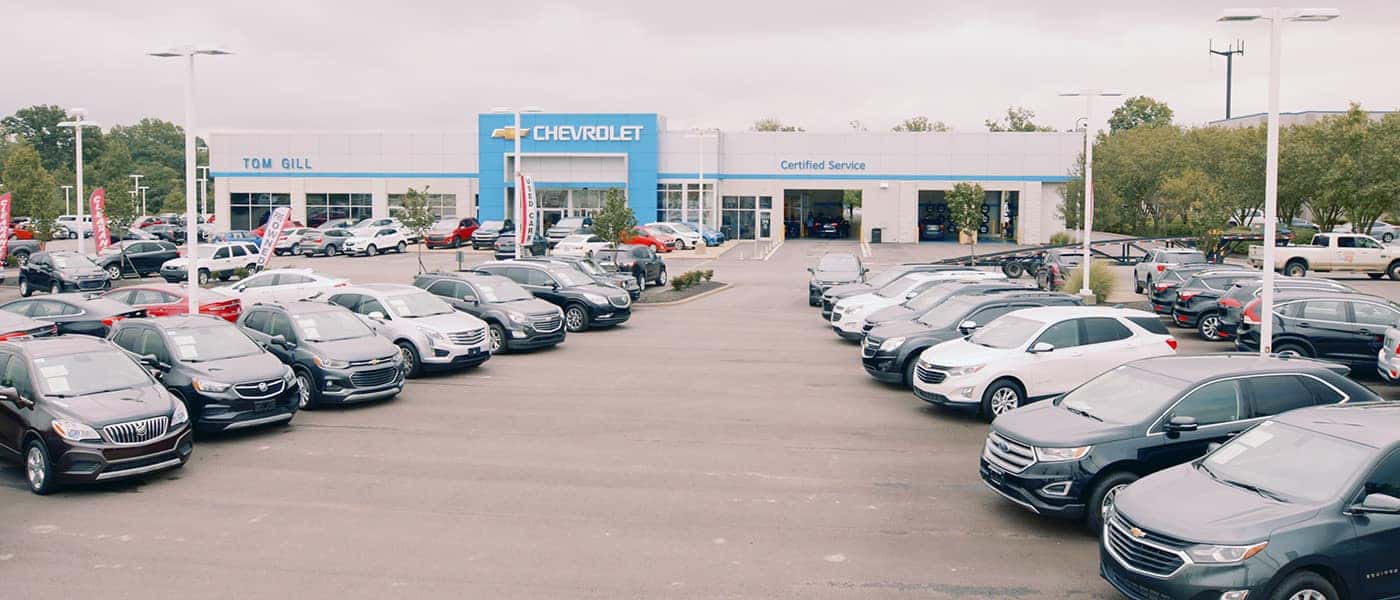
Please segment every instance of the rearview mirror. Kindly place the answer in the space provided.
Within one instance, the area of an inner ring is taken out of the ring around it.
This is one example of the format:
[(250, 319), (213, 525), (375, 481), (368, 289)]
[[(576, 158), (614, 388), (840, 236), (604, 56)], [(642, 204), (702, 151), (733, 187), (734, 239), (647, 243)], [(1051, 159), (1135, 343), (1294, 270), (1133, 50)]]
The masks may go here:
[(1036, 342), (1028, 351), (1034, 354), (1053, 352), (1055, 348), (1052, 344), (1045, 342)]
[(972, 320), (965, 320), (959, 325), (959, 329), (962, 333), (966, 334), (971, 332), (979, 328), (979, 324)]
[(1166, 433), (1170, 437), (1175, 437), (1181, 433), (1186, 432), (1192, 432), (1198, 430), (1198, 423), (1196, 418), (1189, 416), (1173, 416), (1165, 426)]
[(1400, 514), (1400, 499), (1386, 494), (1378, 493), (1371, 493), (1366, 495), (1360, 505), (1353, 507), (1353, 511), (1365, 513)]

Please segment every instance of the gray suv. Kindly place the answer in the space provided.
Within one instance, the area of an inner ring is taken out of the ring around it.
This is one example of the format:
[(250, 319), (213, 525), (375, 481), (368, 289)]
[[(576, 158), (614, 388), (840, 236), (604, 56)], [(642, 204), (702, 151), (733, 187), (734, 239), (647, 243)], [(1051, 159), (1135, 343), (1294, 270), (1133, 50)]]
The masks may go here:
[(327, 298), (328, 302), (342, 306), (363, 317), (364, 321), (381, 336), (394, 343), (399, 349), (405, 374), (412, 378), (427, 369), (467, 368), (482, 364), (491, 357), (488, 325), (481, 319), (459, 311), (442, 299), (414, 286), (398, 284), (368, 284), (337, 289)]

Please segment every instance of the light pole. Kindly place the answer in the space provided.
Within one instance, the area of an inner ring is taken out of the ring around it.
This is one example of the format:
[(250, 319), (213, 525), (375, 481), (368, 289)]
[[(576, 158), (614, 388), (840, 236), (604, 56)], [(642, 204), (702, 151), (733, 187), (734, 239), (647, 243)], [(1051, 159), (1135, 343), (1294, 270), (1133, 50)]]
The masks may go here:
[(1325, 22), (1340, 16), (1340, 10), (1333, 8), (1316, 8), (1294, 9), (1271, 7), (1273, 8), (1226, 9), (1218, 20), (1223, 22), (1234, 21), (1250, 21), (1265, 19), (1270, 21), (1270, 44), (1266, 157), (1264, 231), (1260, 319), (1260, 341), (1259, 348), (1261, 359), (1272, 353), (1275, 261), (1275, 244), (1277, 224), (1277, 193), (1279, 126), (1279, 110), (1278, 103), (1281, 69), (1281, 29), (1283, 21), (1314, 22)]
[(1091, 257), (1091, 238), (1093, 219), (1093, 144), (1096, 127), (1093, 120), (1094, 98), (1100, 96), (1107, 97), (1122, 96), (1121, 92), (1107, 91), (1096, 89), (1081, 89), (1083, 90), (1061, 92), (1059, 96), (1081, 96), (1085, 98), (1085, 171), (1083, 222), (1084, 229), (1083, 240), (1083, 253), (1081, 287), (1079, 293), (1086, 303), (1093, 303), (1095, 299), (1090, 287)]
[(185, 90), (185, 165), (186, 231), (187, 281), (188, 285), (187, 302), (188, 314), (195, 315), (199, 314), (197, 265), (198, 255), (197, 227), (188, 227), (195, 222), (195, 197), (196, 193), (195, 170), (196, 163), (195, 140), (194, 67), (196, 55), (216, 56), (230, 54), (227, 50), (186, 46), (164, 51), (148, 53), (149, 56), (165, 58), (185, 58), (187, 65), (187, 72)]
[[(143, 175), (139, 174), (132, 174), (128, 176), (133, 179), (133, 189), (131, 193), (134, 201), (137, 194), (139, 194), (141, 189), (139, 182)], [(142, 216), (146, 216), (144, 204), (142, 207)]]
[(138, 190), (141, 196), (141, 202), (142, 214), (145, 215), (147, 214), (147, 202), (146, 193), (149, 188), (148, 186), (139, 186)]
[(62, 188), (65, 192), (65, 214), (71, 214), (70, 199), (70, 194), (73, 188), (73, 185), (63, 185)]
[(77, 234), (77, 252), (81, 254), (84, 250), (84, 232), (82, 232), (84, 195), (83, 172), (83, 128), (88, 127), (101, 127), (98, 123), (85, 120), (85, 110), (81, 108), (74, 108), (69, 111), (72, 116), (72, 120), (60, 122), (59, 126), (74, 128), (75, 138), (75, 164), (76, 178), (75, 182), (77, 193), (75, 213), (78, 217), (75, 225), (78, 229)]
[[(196, 166), (196, 172), (203, 174), (196, 179), (200, 185), (200, 192), (202, 200), (197, 206), (197, 212), (202, 214), (197, 215), (202, 221), (203, 215), (209, 212), (208, 206), (207, 183), (209, 169), (208, 160), (206, 157), (206, 164)], [(196, 147), (197, 152), (203, 152), (207, 157), (209, 154), (209, 148), (207, 144), (201, 144)]]
[[(713, 136), (717, 141), (720, 130), (713, 128), (694, 128), (685, 137), (697, 139), (698, 164), (697, 177), (698, 184), (697, 209), (697, 228), (703, 241), (704, 237), (703, 228), (704, 203), (705, 195), (704, 158), (705, 148), (704, 139)], [(684, 200), (683, 198), (682, 211), (682, 220), (684, 220)]]
[[(542, 112), (541, 108), (534, 106), (527, 106), (519, 108), (501, 107), (494, 108), (492, 112), (515, 115), (512, 129), (514, 146), (513, 153), (513, 164), (512, 186), (518, 195), (524, 192), (520, 188), (519, 178), (521, 171), (521, 148), (523, 135), (521, 125), (521, 114), (525, 112), (534, 113)], [(506, 210), (508, 210), (512, 199), (505, 199)], [(520, 250), (521, 244), (517, 244), (517, 256), (524, 255)], [(538, 217), (533, 222), (538, 226)]]

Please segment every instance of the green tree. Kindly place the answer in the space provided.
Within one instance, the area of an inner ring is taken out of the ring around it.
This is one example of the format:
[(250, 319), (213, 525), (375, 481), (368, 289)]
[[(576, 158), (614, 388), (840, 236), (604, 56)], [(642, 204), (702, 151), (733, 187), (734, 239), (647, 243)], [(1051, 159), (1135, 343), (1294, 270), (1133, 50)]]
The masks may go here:
[(114, 232), (126, 229), (133, 221), (139, 208), (139, 197), (134, 201), (129, 193), (132, 180), (128, 176), (133, 172), (134, 162), (125, 141), (120, 139), (112, 139), (108, 145), (104, 153), (94, 161), (91, 172), (93, 187), (104, 187), (106, 195), (105, 211), (109, 224), (109, 229)]
[(955, 185), (953, 189), (945, 194), (949, 215), (950, 222), (959, 230), (960, 234), (967, 233), (971, 241), (970, 264), (975, 263), (975, 249), (978, 233), (983, 217), (981, 210), (985, 200), (986, 194), (984, 189), (980, 185), (962, 182)]
[(1125, 131), (1137, 127), (1152, 127), (1172, 124), (1173, 111), (1167, 104), (1147, 96), (1136, 96), (1128, 98), (1120, 107), (1114, 109), (1108, 122), (1111, 132)]
[(1053, 127), (1037, 125), (1032, 120), (1035, 115), (1034, 111), (1024, 107), (1008, 107), (1005, 117), (999, 121), (990, 119), (983, 121), (990, 132), (1043, 132), (1056, 131)]
[(40, 240), (47, 240), (50, 236), (52, 223), (60, 211), (62, 201), (59, 197), (58, 184), (43, 166), (41, 157), (31, 145), (21, 142), (9, 151), (4, 165), (3, 174), (4, 191), (12, 194), (11, 216), (28, 216), (34, 219), (34, 233)]
[[(71, 170), (74, 157), (75, 142), (73, 129), (57, 125), (68, 119), (67, 111), (58, 105), (36, 105), (20, 109), (13, 115), (0, 119), (0, 137), (14, 136), (17, 140), (28, 143), (41, 157), (41, 163), (47, 171), (58, 171), (66, 166)], [(104, 145), (102, 131), (88, 127), (84, 132), (84, 161), (91, 161), (101, 154)]]
[(637, 221), (634, 213), (627, 204), (623, 193), (621, 189), (612, 188), (607, 191), (604, 204), (601, 211), (593, 217), (592, 227), (594, 234), (614, 248), (624, 238), (625, 234), (637, 226)]
[(400, 210), (395, 213), (397, 217), (407, 230), (411, 232), (419, 241), (418, 246), (418, 257), (420, 272), (424, 271), (422, 260), (422, 252), (425, 245), (422, 241), (426, 236), (428, 229), (436, 222), (437, 217), (432, 211), (429, 205), (427, 193), (430, 186), (426, 186), (421, 192), (411, 187), (404, 194)]
[(947, 132), (952, 131), (951, 127), (941, 121), (931, 121), (928, 117), (920, 115), (905, 119), (893, 127), (891, 131), (898, 132)]
[(856, 190), (848, 189), (843, 191), (843, 195), (842, 202), (848, 213), (848, 218), (853, 220), (854, 214), (854, 210), (861, 207), (862, 199), (862, 194), (861, 190)]
[(806, 129), (798, 125), (786, 124), (776, 117), (766, 117), (757, 120), (751, 126), (751, 130), (757, 132), (801, 132)]
[(1200, 248), (1210, 248), (1226, 226), (1233, 213), (1222, 197), (1223, 192), (1215, 180), (1199, 169), (1191, 168), (1168, 176), (1159, 187), (1159, 200), (1184, 216), (1183, 223), (1187, 224), (1191, 233), (1200, 239)]

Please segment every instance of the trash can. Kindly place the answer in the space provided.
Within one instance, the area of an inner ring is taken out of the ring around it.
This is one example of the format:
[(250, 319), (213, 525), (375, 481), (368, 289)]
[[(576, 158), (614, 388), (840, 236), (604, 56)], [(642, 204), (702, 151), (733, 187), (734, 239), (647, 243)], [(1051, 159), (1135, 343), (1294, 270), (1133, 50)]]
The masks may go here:
[(871, 236), (870, 243), (877, 244), (882, 242), (882, 228), (871, 228)]

